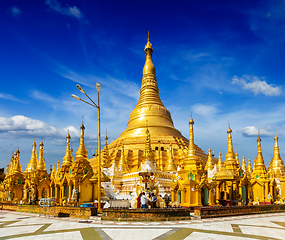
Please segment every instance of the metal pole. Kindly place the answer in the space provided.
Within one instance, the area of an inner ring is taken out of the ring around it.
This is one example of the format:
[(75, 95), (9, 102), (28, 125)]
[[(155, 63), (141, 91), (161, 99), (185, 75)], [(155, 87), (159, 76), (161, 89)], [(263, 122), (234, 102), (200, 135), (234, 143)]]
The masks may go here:
[(100, 132), (100, 112), (99, 95), (99, 90), (98, 93), (98, 150), (99, 154), (98, 163), (98, 213), (101, 213), (101, 149)]

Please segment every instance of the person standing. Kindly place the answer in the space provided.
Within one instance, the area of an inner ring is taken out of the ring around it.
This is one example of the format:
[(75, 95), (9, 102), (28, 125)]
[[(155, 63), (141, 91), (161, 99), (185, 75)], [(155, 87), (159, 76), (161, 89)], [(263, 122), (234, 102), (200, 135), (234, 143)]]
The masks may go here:
[(146, 197), (144, 192), (143, 191), (140, 201), (141, 199), (141, 207), (142, 209), (146, 209), (147, 205), (146, 207), (147, 200), (147, 197)]
[(140, 193), (138, 198), (137, 199), (137, 208), (138, 210), (141, 206), (141, 193)]
[(152, 193), (151, 199), (152, 203), (152, 207), (155, 208), (156, 208), (157, 197), (153, 194), (155, 193)]

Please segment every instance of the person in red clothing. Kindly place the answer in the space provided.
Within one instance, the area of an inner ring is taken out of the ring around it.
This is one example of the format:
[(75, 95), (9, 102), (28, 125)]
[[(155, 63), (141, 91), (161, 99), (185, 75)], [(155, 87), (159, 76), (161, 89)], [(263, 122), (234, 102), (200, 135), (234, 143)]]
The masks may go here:
[(141, 193), (140, 193), (138, 198), (137, 199), (137, 208), (139, 209), (141, 206)]

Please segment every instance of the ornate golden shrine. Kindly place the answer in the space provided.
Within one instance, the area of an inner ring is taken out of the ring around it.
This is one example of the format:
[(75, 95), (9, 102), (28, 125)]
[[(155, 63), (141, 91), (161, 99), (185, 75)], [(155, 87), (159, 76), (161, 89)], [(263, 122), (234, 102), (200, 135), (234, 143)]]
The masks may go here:
[[(223, 164), (221, 152), (218, 159), (213, 158), (211, 148), (206, 155), (194, 142), (194, 122), (192, 115), (189, 124), (189, 140), (183, 136), (174, 126), (170, 113), (160, 100), (155, 68), (152, 59), (153, 48), (148, 36), (147, 43), (144, 50), (146, 57), (143, 74), (139, 101), (130, 115), (126, 130), (114, 141), (108, 145), (106, 136), (105, 146), (102, 152), (102, 170), (101, 180), (108, 182), (123, 195), (138, 190), (137, 186), (142, 184), (142, 175), (147, 172), (151, 172), (157, 184), (157, 191), (161, 194), (171, 194), (172, 204), (186, 207), (206, 205), (234, 204), (255, 204), (279, 201), (285, 197), (285, 170), (284, 163), (280, 156), (277, 135), (275, 137), (274, 154), (269, 167), (265, 167), (261, 149), (260, 135), (257, 140), (258, 144), (257, 156), (252, 168), (250, 158), (247, 167), (244, 156), (240, 166), (238, 155), (234, 153), (230, 125), (227, 130), (228, 138), (228, 147), (224, 162)], [(11, 158), (10, 166), (8, 165), (4, 181), (0, 185), (0, 200), (8, 202), (33, 202), (43, 197), (51, 197), (56, 199), (57, 204), (64, 205), (77, 205), (83, 202), (92, 202), (97, 199), (98, 191), (97, 184), (98, 174), (97, 170), (98, 162), (98, 156), (88, 159), (88, 154), (84, 142), (84, 126), (82, 123), (80, 142), (75, 159), (73, 159), (69, 133), (67, 138), (66, 152), (61, 165), (57, 162), (57, 168), (54, 163), (51, 174), (47, 174), (43, 152), (43, 142), (40, 143), (39, 160), (37, 156), (36, 145), (34, 141), (31, 159), (23, 173), (20, 163), (20, 150), (16, 151)], [(99, 190), (104, 194), (104, 187)]]

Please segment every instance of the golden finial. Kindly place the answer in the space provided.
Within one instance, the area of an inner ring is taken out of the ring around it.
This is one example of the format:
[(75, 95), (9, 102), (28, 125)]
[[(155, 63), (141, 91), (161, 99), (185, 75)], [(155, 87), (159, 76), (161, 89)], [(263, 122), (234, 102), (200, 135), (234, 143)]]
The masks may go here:
[(228, 128), (227, 133), (231, 133), (232, 131), (230, 127), (230, 121), (228, 121)]
[(106, 143), (108, 139), (107, 134), (107, 128), (106, 130), (106, 135), (105, 137)]
[(144, 51), (146, 56), (146, 60), (145, 65), (143, 69), (143, 75), (150, 74), (151, 74), (155, 76), (156, 72), (155, 68), (152, 61), (152, 55), (153, 51), (152, 44), (150, 42), (149, 37), (149, 33), (148, 31), (148, 36), (147, 45), (146, 43)]
[(149, 32), (148, 30), (148, 35), (147, 44), (145, 46), (145, 53), (147, 56), (147, 52), (148, 53), (152, 54), (153, 50), (152, 45), (150, 42), (149, 36)]
[(260, 133), (260, 131), (258, 131), (258, 135), (257, 142), (261, 142)]
[(194, 124), (194, 121), (192, 117), (192, 110), (191, 112), (191, 117), (189, 123), (190, 124)]

